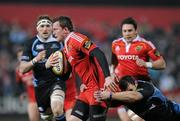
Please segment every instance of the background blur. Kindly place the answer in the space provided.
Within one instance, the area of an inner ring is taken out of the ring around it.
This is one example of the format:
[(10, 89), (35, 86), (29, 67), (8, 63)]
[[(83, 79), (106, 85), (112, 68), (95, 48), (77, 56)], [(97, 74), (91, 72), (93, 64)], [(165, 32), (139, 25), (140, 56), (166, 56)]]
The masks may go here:
[[(180, 36), (180, 0), (152, 0), (148, 1), (142, 0), (70, 0), (29, 0), (25, 2), (22, 0), (16, 0), (16, 2), (12, 0), (1, 0), (0, 5), (0, 121), (27, 121), (26, 106), (27, 102), (25, 101), (20, 103), (16, 91), (15, 70), (17, 63), (16, 54), (17, 48), (23, 45), (23, 43), (36, 34), (35, 25), (38, 15), (47, 14), (52, 17), (63, 15), (71, 17), (74, 23), (76, 30), (89, 36), (105, 53), (108, 59), (110, 65), (111, 53), (111, 42), (115, 39), (121, 36), (120, 24), (121, 20), (127, 17), (133, 17), (138, 21), (140, 35), (153, 42), (165, 59), (168, 67), (163, 71), (158, 71), (150, 70), (150, 74), (154, 80), (154, 84), (158, 86), (169, 98), (180, 102)], [(117, 115), (115, 109), (109, 111), (109, 116), (113, 121), (117, 120)]]

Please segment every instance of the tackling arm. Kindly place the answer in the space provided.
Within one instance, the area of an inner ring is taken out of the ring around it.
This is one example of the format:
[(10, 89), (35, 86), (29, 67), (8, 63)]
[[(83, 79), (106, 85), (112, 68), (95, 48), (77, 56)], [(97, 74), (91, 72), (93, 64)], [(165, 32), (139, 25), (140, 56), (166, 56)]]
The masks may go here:
[(112, 99), (117, 100), (121, 100), (119, 101), (125, 102), (132, 103), (142, 99), (143, 97), (144, 96), (140, 93), (136, 91), (123, 91), (125, 92), (120, 92), (112, 93)]

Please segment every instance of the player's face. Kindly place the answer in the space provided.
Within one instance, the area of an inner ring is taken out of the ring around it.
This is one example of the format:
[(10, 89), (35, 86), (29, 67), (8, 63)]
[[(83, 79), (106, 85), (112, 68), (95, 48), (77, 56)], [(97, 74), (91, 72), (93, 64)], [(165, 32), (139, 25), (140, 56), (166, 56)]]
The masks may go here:
[(54, 22), (53, 25), (53, 34), (56, 39), (60, 42), (64, 41), (65, 37), (64, 30), (60, 25), (58, 21), (56, 22)]
[(38, 33), (39, 36), (45, 39), (47, 39), (52, 33), (52, 25), (48, 24), (44, 24), (40, 25), (37, 29)]
[(122, 27), (122, 34), (126, 41), (129, 42), (133, 41), (136, 37), (137, 36), (137, 32), (132, 24), (123, 24)]
[(128, 84), (128, 86), (126, 90), (127, 91), (136, 91), (136, 85), (132, 84)]

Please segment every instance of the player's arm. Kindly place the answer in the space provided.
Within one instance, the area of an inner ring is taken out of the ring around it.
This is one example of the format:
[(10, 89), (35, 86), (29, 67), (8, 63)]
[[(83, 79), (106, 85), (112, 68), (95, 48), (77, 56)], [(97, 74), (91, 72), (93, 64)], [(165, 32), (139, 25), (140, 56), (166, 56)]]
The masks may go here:
[(118, 87), (111, 77), (110, 75), (109, 66), (106, 58), (103, 52), (98, 48), (94, 48), (94, 49), (90, 51), (90, 56), (91, 56), (97, 59), (98, 62), (102, 69), (103, 73), (105, 77), (105, 82), (104, 86), (107, 88), (108, 88), (113, 91), (115, 91), (119, 88)]
[(138, 58), (136, 61), (137, 65), (147, 67), (145, 68), (149, 68), (157, 70), (165, 69), (166, 67), (166, 63), (162, 56), (158, 59), (158, 60), (146, 62), (143, 60)]
[(108, 63), (106, 58), (103, 52), (98, 48), (94, 48), (94, 49), (90, 51), (90, 56), (95, 57), (100, 65), (102, 69), (104, 76), (106, 77), (110, 76), (110, 73)]
[(143, 99), (143, 95), (139, 92), (135, 91), (123, 91), (125, 92), (112, 93), (112, 99), (117, 100), (121, 100), (119, 101), (125, 102), (132, 103), (137, 101)]
[[(161, 69), (165, 69), (166, 67), (166, 63), (162, 56), (157, 60), (155, 61), (151, 61), (152, 65), (152, 69), (161, 70)], [(147, 65), (146, 63), (146, 67), (149, 67)]]
[(22, 56), (22, 61), (20, 63), (20, 71), (21, 73), (25, 73), (31, 70), (33, 67), (34, 66), (40, 61), (44, 59), (46, 55), (46, 51), (44, 50), (40, 52), (39, 51), (38, 55), (29, 61), (24, 60), (25, 56)]
[(153, 44), (150, 42), (146, 42), (148, 43), (147, 46), (147, 52), (148, 50), (147, 54), (150, 59), (150, 60), (149, 62), (145, 62), (144, 60), (138, 58), (136, 61), (136, 62), (139, 66), (143, 66), (147, 68), (150, 68), (158, 70), (165, 69), (166, 67), (166, 63), (164, 59), (160, 54)]
[(113, 92), (115, 93), (108, 91), (98, 91), (94, 93), (94, 97), (98, 100), (104, 100), (108, 99), (113, 100), (118, 100), (122, 102), (123, 102), (127, 103), (125, 102), (132, 103), (138, 101), (142, 99), (143, 99), (143, 95), (139, 92), (135, 91), (131, 91), (117, 92)]

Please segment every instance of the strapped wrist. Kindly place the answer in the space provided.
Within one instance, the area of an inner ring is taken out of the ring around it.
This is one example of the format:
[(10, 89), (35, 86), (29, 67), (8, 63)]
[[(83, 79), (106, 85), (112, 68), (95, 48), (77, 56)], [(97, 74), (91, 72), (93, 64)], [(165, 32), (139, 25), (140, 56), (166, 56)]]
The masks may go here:
[(37, 59), (35, 58), (33, 58), (31, 62), (34, 66), (37, 62)]

